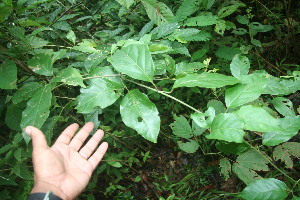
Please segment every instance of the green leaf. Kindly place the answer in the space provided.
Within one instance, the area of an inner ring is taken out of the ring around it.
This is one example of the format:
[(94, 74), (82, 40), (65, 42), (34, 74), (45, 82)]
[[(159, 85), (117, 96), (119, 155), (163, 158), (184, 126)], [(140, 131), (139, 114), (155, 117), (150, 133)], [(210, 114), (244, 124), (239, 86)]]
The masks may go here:
[(13, 11), (13, 7), (9, 5), (1, 4), (0, 5), (0, 23), (3, 23), (12, 12)]
[(182, 4), (181, 5), (178, 9), (176, 13), (174, 21), (179, 22), (185, 19), (189, 16), (191, 15), (199, 9), (199, 0), (183, 0)]
[(189, 122), (187, 120), (184, 116), (179, 116), (181, 117), (175, 117), (176, 121), (170, 125), (173, 132), (174, 135), (187, 139), (191, 138), (193, 136), (192, 129), (190, 126)]
[(39, 83), (35, 82), (29, 82), (25, 84), (19, 89), (18, 89), (12, 97), (12, 102), (15, 104), (17, 104), (23, 101), (28, 99), (41, 87), (42, 87)]
[(224, 33), (226, 28), (226, 21), (222, 20), (218, 19), (220, 20), (217, 20), (217, 23), (216, 23), (214, 31), (219, 34), (223, 36)]
[(66, 38), (74, 44), (75, 44), (76, 38), (76, 37), (75, 33), (71, 30), (67, 33)]
[(116, 0), (117, 2), (128, 9), (135, 3), (135, 0)]
[(51, 55), (45, 54), (36, 54), (34, 57), (29, 60), (28, 61), (28, 67), (34, 72), (38, 74), (48, 76), (52, 76), (53, 74), (52, 60)]
[(48, 41), (47, 41), (41, 38), (34, 36), (27, 36), (28, 40), (29, 38), (29, 43), (31, 47), (32, 45), (32, 48), (40, 48), (48, 44), (50, 42)]
[(221, 46), (216, 50), (215, 54), (217, 57), (225, 59), (229, 61), (231, 61), (236, 54), (238, 54), (242, 53), (240, 49), (238, 48), (229, 47), (225, 46)]
[(185, 62), (181, 62), (177, 64), (176, 64), (175, 68), (176, 67), (174, 75), (175, 73), (175, 75), (182, 74), (191, 74), (196, 72), (194, 71), (199, 71), (201, 69), (205, 67), (206, 66), (202, 63), (198, 62), (187, 63)]
[(98, 45), (94, 44), (96, 43), (90, 40), (83, 40), (83, 42), (76, 44), (78, 45), (72, 48), (75, 50), (80, 51), (86, 53), (98, 53), (98, 50), (94, 48)]
[(91, 77), (95, 76), (98, 78), (93, 78), (89, 87), (85, 89), (84, 87), (80, 89), (81, 94), (77, 98), (78, 104), (76, 108), (79, 113), (83, 113), (87, 114), (93, 112), (94, 108), (98, 106), (103, 109), (111, 105), (119, 98), (122, 91), (122, 84), (120, 78), (115, 76), (115, 73), (108, 67), (101, 67), (96, 69), (90, 73)]
[(293, 162), (291, 156), (293, 156), (299, 158), (300, 158), (300, 143), (296, 142), (287, 142), (283, 144), (276, 147), (273, 152), (273, 156), (274, 160), (278, 161), (280, 160), (284, 161), (287, 168), (293, 168)]
[(151, 20), (154, 20), (157, 25), (159, 25), (170, 22), (173, 20), (174, 16), (172, 12), (168, 6), (161, 2), (157, 2), (156, 0), (143, 0), (141, 1), (143, 5), (144, 6), (148, 16)]
[(231, 164), (229, 160), (225, 158), (221, 158), (223, 159), (220, 159), (220, 164), (219, 164), (221, 169), (220, 172), (224, 177), (225, 179), (225, 181), (230, 178), (231, 166)]
[(233, 76), (237, 78), (242, 75), (247, 75), (249, 71), (250, 67), (250, 62), (248, 58), (247, 57), (240, 54), (238, 54), (234, 56), (230, 65), (230, 69)]
[(145, 81), (150, 82), (153, 80), (155, 70), (153, 61), (149, 50), (147, 45), (141, 44), (131, 44), (121, 49), (116, 51), (111, 58), (111, 62), (114, 68), (119, 71), (119, 72), (124, 73), (129, 76), (136, 79)]
[(261, 47), (262, 47), (262, 45), (260, 41), (256, 39), (251, 39), (251, 43), (256, 46)]
[(216, 24), (219, 18), (217, 17), (219, 16), (201, 16), (200, 14), (200, 16), (189, 18), (187, 20), (184, 25), (187, 26), (207, 26), (211, 25)]
[(228, 143), (226, 142), (220, 141), (216, 144), (216, 148), (220, 151), (226, 155), (234, 154), (235, 155), (239, 155), (250, 149), (249, 145), (248, 145), (245, 143), (238, 143), (232, 142)]
[(184, 142), (178, 141), (177, 143), (180, 149), (185, 152), (188, 153), (194, 153), (198, 150), (199, 146), (199, 144), (194, 140), (189, 140), (188, 142)]
[(227, 6), (220, 9), (218, 13), (219, 18), (223, 18), (228, 16), (235, 12), (240, 6), (246, 6), (245, 4), (241, 3), (236, 3), (233, 5)]
[[(49, 107), (50, 109), (51, 103), (52, 95), (51, 91), (52, 87), (51, 85), (47, 85), (43, 87), (38, 89), (27, 103), (27, 107), (26, 108), (22, 113), (21, 128), (23, 129), (27, 126), (34, 126), (37, 128), (41, 128), (44, 123), (48, 117), (50, 112)], [(25, 139), (27, 139), (26, 136)]]
[(248, 185), (238, 196), (243, 198), (247, 200), (284, 200), (288, 195), (290, 190), (287, 185), (283, 182), (279, 180), (272, 178), (265, 178), (263, 179), (255, 180)]
[(253, 170), (243, 166), (236, 163), (235, 162), (232, 166), (232, 170), (238, 177), (241, 180), (246, 184), (248, 185), (248, 184), (257, 179), (261, 179), (262, 177)]
[(240, 165), (248, 168), (251, 169), (259, 171), (269, 171), (268, 165), (268, 161), (259, 153), (255, 150), (254, 149), (250, 149), (250, 150), (246, 152), (241, 155), (240, 154), (236, 160), (236, 162)]
[(156, 143), (160, 128), (160, 119), (159, 114), (155, 105), (155, 104), (150, 101), (147, 96), (136, 89), (129, 91), (123, 99), (120, 106), (120, 111), (122, 119), (126, 126), (134, 129), (142, 136), (146, 139), (152, 142)]
[(249, 19), (248, 18), (244, 16), (238, 15), (236, 18), (239, 23), (247, 25), (245, 24), (249, 24)]
[(270, 115), (264, 108), (252, 106), (253, 105), (248, 105), (240, 108), (240, 109), (237, 113), (243, 120), (245, 124), (244, 129), (252, 131), (267, 132), (272, 131), (276, 131), (281, 130), (280, 124), (281, 124), (279, 120)]
[(271, 101), (277, 111), (284, 116), (295, 116), (295, 114), (293, 108), (293, 104), (289, 99), (282, 97), (277, 97), (275, 98)]
[(233, 77), (220, 74), (216, 73), (207, 73), (205, 72), (201, 74), (187, 74), (185, 77), (177, 79), (174, 84), (173, 88), (186, 87), (194, 87), (213, 88), (217, 88), (222, 87), (228, 85), (233, 85), (239, 82), (238, 81), (237, 79)]
[(157, 27), (150, 32), (150, 34), (156, 34), (156, 37), (154, 38), (159, 39), (165, 37), (168, 35), (169, 35), (175, 31), (176, 29), (180, 27), (178, 24), (179, 23), (166, 23), (164, 24), (163, 24)]
[(211, 133), (205, 137), (209, 139), (213, 139), (224, 140), (230, 142), (242, 143), (244, 141), (243, 136), (244, 138), (244, 133), (243, 128), (244, 124), (242, 120), (233, 113), (227, 113), (223, 114), (220, 114), (215, 117), (212, 123), (211, 128)]
[(23, 109), (13, 104), (12, 104), (8, 106), (7, 109), (5, 120), (7, 126), (11, 129), (17, 131), (21, 131), (20, 124), (22, 116), (22, 113)]
[(52, 82), (62, 82), (68, 85), (78, 86), (76, 85), (78, 85), (85, 88), (85, 86), (83, 82), (83, 78), (79, 71), (76, 69), (72, 67), (67, 67), (60, 71), (52, 80)]
[(255, 100), (263, 93), (265, 86), (266, 85), (261, 82), (258, 81), (251, 84), (239, 84), (233, 87), (229, 88), (226, 89), (225, 94), (225, 102), (227, 107), (232, 108), (248, 103)]
[(29, 169), (20, 164), (16, 164), (12, 169), (12, 173), (13, 173), (19, 177), (26, 180), (33, 180), (33, 176), (32, 172), (28, 170)]
[(267, 146), (274, 146), (286, 141), (290, 139), (297, 134), (300, 128), (300, 116), (289, 116), (284, 118), (278, 119), (280, 121), (281, 125), (279, 130), (265, 133), (263, 133), (262, 138), (262, 143)]
[(216, 116), (217, 115), (223, 113), (227, 112), (226, 111), (226, 109), (223, 103), (220, 101), (213, 99), (214, 100), (210, 100), (207, 104), (208, 109), (209, 107), (213, 107), (215, 111)]
[(17, 69), (16, 65), (13, 61), (9, 60), (5, 60), (0, 66), (0, 88), (3, 89), (14, 89), (18, 86), (16, 86), (17, 80)]

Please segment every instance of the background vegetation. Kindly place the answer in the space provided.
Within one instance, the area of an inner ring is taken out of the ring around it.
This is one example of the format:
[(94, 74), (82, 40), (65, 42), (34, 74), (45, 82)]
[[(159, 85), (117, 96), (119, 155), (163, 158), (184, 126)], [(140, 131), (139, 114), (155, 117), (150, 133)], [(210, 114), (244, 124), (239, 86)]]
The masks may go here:
[(88, 187), (79, 199), (257, 199), (300, 199), (299, 172), (300, 147), (299, 143), (300, 113), (299, 101), (300, 77), (299, 56), (300, 12), (299, 1), (283, 0), (268, 1), (262, 0), (241, 1), (229, 0), (103, 0), (95, 1), (59, 0), (1, 0), (0, 7), (0, 138), (1, 169), (0, 174), (1, 199), (25, 199), (33, 186), (30, 140), (21, 132), (28, 124), (42, 129), (51, 144), (66, 126), (75, 122), (81, 125), (90, 120), (106, 132), (105, 140), (111, 145), (102, 163), (95, 172)]

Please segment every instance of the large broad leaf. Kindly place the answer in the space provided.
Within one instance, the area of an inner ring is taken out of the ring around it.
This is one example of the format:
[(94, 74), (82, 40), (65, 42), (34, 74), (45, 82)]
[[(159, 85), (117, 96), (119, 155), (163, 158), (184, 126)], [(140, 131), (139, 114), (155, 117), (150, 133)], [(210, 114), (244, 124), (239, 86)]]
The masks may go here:
[(236, 86), (226, 89), (225, 94), (225, 102), (227, 107), (236, 107), (252, 101), (255, 100), (263, 93), (267, 83), (267, 81), (264, 75), (258, 74), (253, 74), (249, 75), (239, 76), (239, 80), (241, 81), (241, 84), (236, 85)]
[(234, 56), (230, 65), (230, 69), (232, 74), (234, 77), (238, 77), (242, 75), (247, 75), (249, 71), (250, 67), (250, 63), (248, 58), (245, 56), (238, 54)]
[(0, 88), (3, 89), (14, 89), (16, 88), (17, 76), (17, 68), (14, 62), (9, 60), (5, 60), (0, 66)]
[(38, 74), (47, 76), (51, 76), (53, 75), (52, 60), (51, 55), (45, 54), (36, 54), (35, 56), (28, 61), (28, 67), (34, 72)]
[(146, 139), (155, 143), (156, 143), (160, 128), (160, 117), (157, 115), (159, 114), (155, 105), (155, 104), (150, 101), (147, 96), (136, 89), (129, 91), (123, 99), (120, 106), (120, 111), (122, 118), (123, 122), (129, 127), (134, 129), (141, 135)]
[(264, 108), (252, 106), (253, 105), (248, 105), (240, 108), (240, 109), (237, 113), (243, 120), (245, 124), (244, 129), (252, 131), (268, 132), (271, 131), (278, 131), (282, 129), (280, 120), (277, 119), (270, 115)]
[(153, 61), (147, 45), (143, 44), (131, 44), (121, 49), (116, 51), (111, 58), (111, 62), (114, 68), (120, 72), (126, 74), (131, 77), (136, 79), (150, 82), (153, 80), (154, 72), (155, 70)]
[[(32, 97), (27, 103), (27, 107), (26, 108), (23, 112), (22, 114), (21, 127), (23, 129), (27, 126), (34, 126), (40, 129), (48, 117), (50, 112), (49, 107), (50, 109), (51, 103), (52, 95), (51, 91), (52, 87), (51, 85), (47, 85), (37, 90)], [(26, 141), (29, 138), (26, 134), (22, 136), (24, 136)]]
[(23, 101), (28, 99), (41, 87), (42, 87), (39, 83), (35, 82), (31, 82), (24, 84), (21, 88), (16, 91), (12, 98), (12, 102), (15, 104), (17, 104)]
[(129, 7), (135, 3), (135, 0), (116, 0), (119, 4), (120, 2), (120, 4), (128, 9), (131, 8)]
[(62, 82), (69, 85), (73, 85), (75, 86), (80, 85), (81, 87), (85, 87), (85, 85), (83, 83), (83, 78), (79, 71), (76, 69), (72, 67), (69, 67), (65, 68), (56, 75), (52, 80), (52, 82)]
[(94, 108), (98, 106), (102, 109), (111, 105), (118, 99), (122, 90), (122, 85), (119, 77), (114, 77), (115, 75), (112, 70), (108, 66), (103, 68), (98, 68), (90, 74), (92, 79), (91, 78), (91, 83), (89, 87), (85, 89), (86, 88), (81, 88), (80, 92), (82, 93), (77, 97), (78, 102), (77, 109), (79, 113), (83, 113), (87, 114), (93, 112)]
[(211, 126), (211, 133), (205, 137), (209, 139), (213, 139), (224, 140), (230, 142), (242, 143), (245, 140), (243, 139), (244, 133), (243, 128), (244, 124), (243, 120), (239, 118), (236, 114), (232, 113), (227, 113), (223, 114), (220, 114), (214, 118), (214, 119)]
[(264, 178), (266, 179), (262, 179), (256, 180), (250, 183), (238, 196), (243, 198), (247, 200), (282, 200), (284, 199), (288, 196), (289, 190), (288, 186), (283, 182), (279, 180), (272, 178)]
[(280, 121), (281, 125), (281, 130), (264, 133), (263, 132), (262, 139), (262, 143), (265, 145), (270, 146), (274, 146), (286, 141), (290, 139), (297, 134), (300, 128), (300, 116), (289, 116), (284, 118), (278, 119)]
[(239, 106), (257, 99), (263, 92), (264, 87), (263, 89), (259, 83), (255, 84), (247, 85), (243, 84), (239, 84), (233, 87), (229, 88), (226, 89), (225, 94), (225, 102), (227, 107), (231, 107), (231, 108)]
[(217, 88), (222, 87), (226, 85), (233, 85), (239, 82), (236, 78), (229, 76), (224, 75), (216, 73), (203, 73), (201, 74), (187, 74), (185, 77), (177, 79), (174, 84), (173, 88), (184, 87), (197, 87), (195, 86), (206, 88)]

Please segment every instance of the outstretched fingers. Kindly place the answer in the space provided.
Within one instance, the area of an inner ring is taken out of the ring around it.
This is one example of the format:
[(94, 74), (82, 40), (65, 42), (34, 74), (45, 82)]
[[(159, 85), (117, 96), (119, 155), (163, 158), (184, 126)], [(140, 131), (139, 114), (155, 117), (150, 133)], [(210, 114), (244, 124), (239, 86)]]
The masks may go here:
[(93, 167), (93, 171), (94, 170), (102, 159), (106, 152), (108, 147), (108, 143), (107, 142), (103, 142), (98, 148), (96, 151), (88, 160)]
[(104, 135), (104, 132), (101, 130), (97, 130), (97, 131), (90, 139), (86, 144), (86, 145), (78, 152), (82, 155), (87, 158), (89, 158), (95, 150)]
[(81, 147), (86, 139), (89, 135), (92, 130), (93, 130), (94, 126), (95, 125), (91, 122), (89, 122), (85, 124), (82, 128), (74, 137), (71, 141), (69, 145), (72, 148), (76, 151), (78, 151)]
[(79, 126), (79, 125), (75, 123), (70, 125), (62, 132), (62, 133), (58, 138), (55, 143), (54, 145), (57, 144), (61, 143), (64, 144), (68, 145), (76, 132), (78, 130)]

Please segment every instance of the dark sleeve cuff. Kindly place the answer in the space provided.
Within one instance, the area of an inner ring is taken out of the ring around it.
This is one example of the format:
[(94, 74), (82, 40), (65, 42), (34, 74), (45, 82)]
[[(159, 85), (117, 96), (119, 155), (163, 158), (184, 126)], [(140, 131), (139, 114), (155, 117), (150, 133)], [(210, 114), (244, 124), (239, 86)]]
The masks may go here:
[[(44, 200), (44, 199), (46, 195), (46, 193), (34, 193), (30, 194), (27, 198), (27, 200)], [(59, 197), (51, 193), (50, 192), (49, 199), (50, 200), (64, 200)]]

